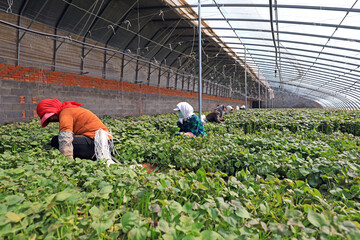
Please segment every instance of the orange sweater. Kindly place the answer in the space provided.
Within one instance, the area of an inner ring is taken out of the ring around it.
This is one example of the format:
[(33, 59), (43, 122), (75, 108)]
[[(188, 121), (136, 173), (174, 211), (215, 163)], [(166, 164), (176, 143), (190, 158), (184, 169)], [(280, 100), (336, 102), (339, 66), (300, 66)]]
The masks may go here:
[(95, 131), (101, 128), (106, 131), (108, 131), (107, 128), (95, 114), (88, 110), (80, 107), (76, 107), (74, 108), (66, 108), (60, 112), (59, 117), (59, 131), (70, 131), (74, 133), (74, 135), (84, 135), (94, 139), (95, 135)]

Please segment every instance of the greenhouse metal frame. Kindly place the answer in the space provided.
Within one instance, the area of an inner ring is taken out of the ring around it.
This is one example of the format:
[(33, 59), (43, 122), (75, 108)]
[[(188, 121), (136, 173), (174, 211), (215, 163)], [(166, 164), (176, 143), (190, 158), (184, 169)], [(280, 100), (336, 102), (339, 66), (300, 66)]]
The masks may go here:
[[(254, 100), (259, 100), (271, 97), (269, 91), (273, 90), (300, 96), (315, 101), (324, 107), (348, 109), (360, 109), (360, 26), (360, 4), (357, 0), (327, 1), (325, 7), (321, 1), (293, 1), (291, 5), (283, 0), (257, 0), (247, 1), (213, 0), (202, 1), (200, 6), (197, 0), (169, 0), (165, 2), (157, 0), (134, 0), (126, 2), (110, 0), (92, 1), (74, 0), (49, 0), (43, 1), (25, 0), (9, 2), (4, 0), (0, 2), (0, 10), (19, 15), (18, 24), (11, 24), (1, 19), (1, 26), (18, 28), (17, 54), (17, 64), (20, 64), (20, 55), (21, 41), (35, 20), (55, 28), (54, 38), (53, 69), (57, 70), (57, 50), (64, 44), (57, 30), (76, 34), (82, 38), (76, 41), (84, 45), (82, 52), (82, 60), (94, 49), (99, 47), (86, 43), (90, 39), (102, 44), (105, 50), (104, 65), (104, 78), (106, 78), (107, 63), (118, 51), (132, 56), (133, 60), (149, 63), (149, 74), (152, 66), (158, 64), (163, 69), (176, 68), (180, 76), (197, 75), (206, 82), (214, 83), (212, 93), (217, 85), (223, 86), (227, 96), (248, 98)], [(201, 10), (202, 40), (197, 33), (200, 8)], [(199, 70), (199, 55), (197, 51), (201, 45), (203, 58), (201, 64), (204, 68)], [(32, 20), (25, 28), (22, 23), (23, 16)], [(200, 87), (198, 93), (208, 87), (198, 83)], [(80, 70), (84, 72), (84, 60)], [(254, 83), (249, 90), (248, 82)]]

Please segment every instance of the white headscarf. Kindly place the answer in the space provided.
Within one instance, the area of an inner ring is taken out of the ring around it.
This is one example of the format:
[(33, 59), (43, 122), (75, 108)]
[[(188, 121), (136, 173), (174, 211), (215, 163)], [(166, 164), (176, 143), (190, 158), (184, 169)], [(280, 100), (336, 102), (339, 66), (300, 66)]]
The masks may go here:
[(181, 102), (177, 104), (177, 108), (173, 109), (176, 111), (178, 111), (180, 110), (183, 116), (183, 118), (179, 118), (180, 123), (183, 124), (183, 120), (186, 120), (190, 118), (194, 113), (193, 107), (188, 103), (186, 102)]
[(227, 107), (226, 105), (226, 110), (225, 114), (230, 114), (230, 111), (233, 109), (232, 106), (228, 105)]

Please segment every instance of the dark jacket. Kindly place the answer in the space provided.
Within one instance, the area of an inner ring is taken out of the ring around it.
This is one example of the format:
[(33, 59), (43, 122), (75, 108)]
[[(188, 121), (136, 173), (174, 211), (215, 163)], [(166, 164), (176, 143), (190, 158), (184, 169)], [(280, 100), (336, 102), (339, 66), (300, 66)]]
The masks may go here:
[(219, 123), (221, 122), (220, 117), (220, 112), (215, 110), (215, 111), (212, 112), (206, 116), (207, 123), (208, 122), (214, 122)]

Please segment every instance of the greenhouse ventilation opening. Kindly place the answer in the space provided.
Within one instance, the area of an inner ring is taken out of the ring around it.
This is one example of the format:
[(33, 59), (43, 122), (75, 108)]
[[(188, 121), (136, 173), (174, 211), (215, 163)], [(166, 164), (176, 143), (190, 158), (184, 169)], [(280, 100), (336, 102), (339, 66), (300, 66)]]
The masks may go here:
[[(2, 17), (0, 21), (1, 31), (8, 29), (16, 30), (16, 43), (10, 34), (1, 34), (2, 49), (0, 53), (1, 61), (19, 66), (40, 66), (44, 69), (112, 79), (119, 78), (124, 81), (176, 89), (183, 89), (198, 93), (200, 103), (201, 93), (243, 100), (246, 105), (252, 103), (254, 107), (286, 107), (286, 101), (280, 101), (283, 96), (306, 99), (325, 107), (347, 109), (360, 109), (360, 38), (360, 5), (357, 0), (329, 1), (309, 0), (305, 1), (263, 0), (242, 1), (220, 0), (169, 0), (165, 1), (155, 0), (122, 1), (106, 0), (91, 1), (77, 0), (52, 0), (40, 1), (28, 0), (10, 1), (0, 0), (0, 9), (3, 14), (10, 14), (17, 19)], [(69, 51), (71, 45), (80, 46), (79, 63), (64, 60), (62, 51)], [(29, 46), (25, 40), (28, 34), (33, 38), (45, 38), (49, 40), (48, 46)], [(123, 67), (130, 63), (136, 62), (136, 76), (132, 79), (126, 79)], [(113, 60), (122, 54), (119, 73), (112, 70)], [(53, 32), (39, 28), (34, 28), (37, 22), (55, 30)], [(103, 51), (104, 56), (101, 60), (91, 57), (93, 53)], [(52, 45), (52, 52), (41, 55), (39, 51)], [(146, 65), (147, 73), (143, 80), (138, 75)], [(160, 78), (167, 74), (168, 78), (164, 83)], [(200, 8), (201, 3), (201, 23), (197, 14)], [(198, 26), (201, 26), (201, 35), (197, 34)], [(202, 74), (200, 68), (199, 59), (203, 67)], [(159, 76), (155, 82), (155, 70)], [(198, 82), (203, 78), (203, 86)]]

